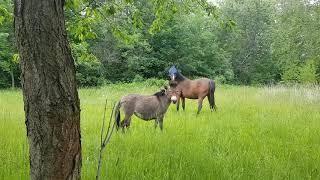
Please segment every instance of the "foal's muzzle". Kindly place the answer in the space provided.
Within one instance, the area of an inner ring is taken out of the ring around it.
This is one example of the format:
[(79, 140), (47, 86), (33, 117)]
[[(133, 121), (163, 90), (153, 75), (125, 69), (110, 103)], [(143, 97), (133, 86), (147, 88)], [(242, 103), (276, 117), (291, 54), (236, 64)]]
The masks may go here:
[(177, 101), (177, 97), (176, 96), (172, 96), (171, 99), (171, 101), (175, 104)]

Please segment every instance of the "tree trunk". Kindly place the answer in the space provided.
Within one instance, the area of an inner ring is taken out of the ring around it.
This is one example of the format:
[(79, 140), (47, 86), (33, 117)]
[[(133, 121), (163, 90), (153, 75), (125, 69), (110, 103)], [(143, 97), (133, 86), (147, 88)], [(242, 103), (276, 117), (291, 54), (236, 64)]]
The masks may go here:
[(65, 0), (15, 0), (15, 29), (16, 39), (21, 61), (21, 67), (22, 73), (21, 78), (23, 94), (27, 133), (29, 143), (30, 165), (30, 175), (31, 179), (80, 179), (81, 157), (80, 122), (80, 106), (76, 84), (74, 63), (68, 43), (65, 29), (63, 4)]
[(13, 67), (10, 71), (11, 79), (11, 88), (14, 89), (15, 87), (15, 81), (14, 76)]

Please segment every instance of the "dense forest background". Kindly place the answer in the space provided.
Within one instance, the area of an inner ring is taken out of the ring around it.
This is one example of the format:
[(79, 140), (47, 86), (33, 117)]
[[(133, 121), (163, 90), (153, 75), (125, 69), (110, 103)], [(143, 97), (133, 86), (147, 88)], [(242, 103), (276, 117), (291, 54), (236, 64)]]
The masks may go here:
[[(201, 77), (208, 77), (223, 83), (252, 85), (257, 84), (300, 83), (320, 83), (320, 0), (222, 0), (209, 3), (202, 1), (189, 1), (187, 5), (180, 1), (131, 0), (106, 2), (98, 0), (75, 0), (66, 2), (65, 15), (69, 41), (76, 63), (78, 85), (83, 86), (98, 86), (107, 83), (141, 81), (148, 78), (167, 79), (167, 69), (174, 64), (188, 77), (192, 78)], [(19, 59), (15, 45), (13, 21), (13, 2), (9, 0), (0, 0), (0, 88), (4, 88), (20, 86), (20, 78)]]

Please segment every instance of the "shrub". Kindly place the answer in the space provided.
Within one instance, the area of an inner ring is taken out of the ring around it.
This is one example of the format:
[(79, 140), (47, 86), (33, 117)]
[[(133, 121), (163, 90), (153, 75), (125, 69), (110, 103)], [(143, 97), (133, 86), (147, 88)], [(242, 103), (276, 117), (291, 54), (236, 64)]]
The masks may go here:
[(300, 68), (300, 75), (299, 79), (301, 83), (316, 83), (317, 79), (316, 68), (315, 62), (312, 60), (308, 60), (310, 61), (307, 61), (305, 65)]
[(136, 74), (133, 80), (133, 82), (143, 82), (144, 80), (144, 79), (141, 75), (137, 74)]
[(215, 82), (219, 84), (225, 84), (227, 82), (226, 78), (222, 75), (218, 75), (220, 76), (216, 76), (214, 79)]
[(160, 88), (169, 84), (168, 83), (166, 80), (161, 79), (149, 78), (151, 79), (147, 79), (145, 82), (145, 85), (148, 86), (155, 86)]
[(294, 64), (293, 64), (287, 68), (286, 69), (283, 73), (282, 76), (283, 81), (286, 83), (295, 83), (299, 82), (300, 76), (300, 70), (298, 65)]

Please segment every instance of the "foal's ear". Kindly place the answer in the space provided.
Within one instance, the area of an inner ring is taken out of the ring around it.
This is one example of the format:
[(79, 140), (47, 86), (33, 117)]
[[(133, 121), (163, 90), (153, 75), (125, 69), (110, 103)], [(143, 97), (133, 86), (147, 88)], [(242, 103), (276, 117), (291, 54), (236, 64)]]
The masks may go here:
[(169, 81), (169, 86), (175, 88), (177, 86), (177, 82), (175, 81)]

